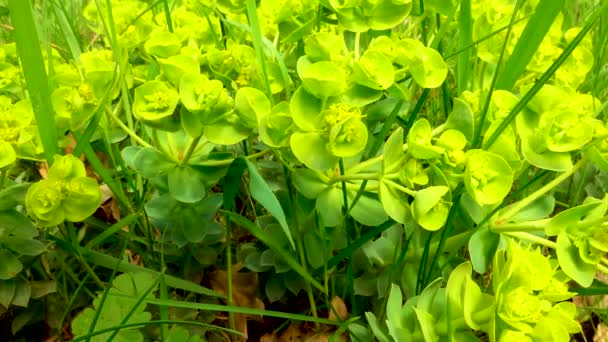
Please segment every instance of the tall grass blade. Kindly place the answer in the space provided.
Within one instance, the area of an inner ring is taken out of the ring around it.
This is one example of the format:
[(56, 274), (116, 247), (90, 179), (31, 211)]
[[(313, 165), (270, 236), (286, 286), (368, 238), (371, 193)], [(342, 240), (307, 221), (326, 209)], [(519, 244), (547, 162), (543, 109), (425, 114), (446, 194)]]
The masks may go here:
[(211, 330), (216, 330), (221, 331), (235, 335), (244, 337), (244, 334), (238, 331), (229, 329), (214, 325), (195, 321), (173, 320), (154, 320), (146, 322), (141, 322), (119, 325), (118, 326), (101, 329), (96, 331), (73, 339), (72, 342), (77, 342), (87, 340), (91, 338), (96, 336), (105, 334), (109, 332), (115, 331), (119, 331), (125, 329), (149, 326), (165, 324), (169, 324), (186, 325), (196, 326), (204, 328)]
[(293, 257), (292, 253), (284, 249), (278, 241), (275, 238), (247, 219), (235, 213), (222, 210), (221, 212), (228, 217), (235, 223), (236, 223), (250, 231), (257, 239), (272, 249), (277, 254), (297, 273), (319, 290), (323, 292), (325, 291), (323, 286), (309, 274), (303, 266)]
[(528, 22), (501, 74), (496, 85), (497, 89), (511, 90), (520, 76), (521, 76), (529, 62), (539, 47), (546, 34), (549, 30), (555, 19), (564, 6), (565, 0), (541, 0), (537, 5), (534, 13)]
[[(458, 20), (459, 33), (458, 44), (458, 48), (462, 50), (466, 47), (471, 45), (472, 41), (472, 27), (471, 0), (462, 0), (460, 7), (460, 14)], [(458, 55), (457, 66), (457, 93), (460, 94), (468, 88), (469, 75), (471, 75), (470, 69), (471, 49), (466, 49)]]
[(257, 13), (257, 8), (255, 0), (247, 0), (246, 2), (247, 12), (253, 40), (253, 44), (255, 49), (265, 88), (266, 88), (268, 98), (272, 104), (274, 103), (267, 70), (265, 54), (263, 48), (262, 35), (259, 23), (259, 19)]
[(55, 128), (50, 89), (40, 46), (40, 42), (32, 10), (32, 6), (30, 1), (18, 0), (8, 0), (10, 15), (14, 28), (14, 35), (29, 95), (36, 119), (41, 140), (44, 150), (44, 155), (49, 165), (53, 163), (53, 156), (58, 152), (57, 137), (57, 133)]

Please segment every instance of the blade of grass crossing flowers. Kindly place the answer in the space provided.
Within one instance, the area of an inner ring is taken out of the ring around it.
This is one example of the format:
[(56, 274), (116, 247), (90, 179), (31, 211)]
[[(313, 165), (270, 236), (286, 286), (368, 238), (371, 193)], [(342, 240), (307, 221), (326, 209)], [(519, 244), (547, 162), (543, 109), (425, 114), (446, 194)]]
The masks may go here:
[(493, 93), (495, 89), (497, 81), (501, 71), (501, 67), (509, 40), (511, 36), (513, 26), (520, 9), (523, 4), (523, 0), (519, 0), (514, 7), (511, 17), (506, 37), (503, 43), (497, 65), (494, 71), (490, 86), (485, 96), (484, 106), (483, 107), (480, 114), (479, 128), (474, 133), (472, 143), (473, 149), (479, 146), (482, 129), (485, 125), (487, 115), (490, 105)]
[(496, 84), (497, 89), (511, 90), (517, 80), (525, 70), (527, 65), (539, 47), (549, 29), (564, 6), (565, 0), (542, 0), (538, 3), (534, 13), (528, 22), (513, 51), (510, 57), (507, 61), (502, 73)]
[(266, 89), (267, 95), (272, 105), (274, 104), (266, 63), (265, 54), (263, 50), (262, 35), (260, 28), (258, 15), (257, 14), (257, 8), (255, 0), (246, 0), (247, 14), (248, 17), (252, 35), (254, 48), (255, 48), (264, 83)]
[[(340, 321), (321, 318), (316, 318), (304, 315), (285, 312), (281, 312), (275, 311), (236, 306), (231, 306), (215, 304), (211, 304), (190, 302), (171, 300), (145, 299), (144, 302), (151, 305), (163, 305), (176, 308), (180, 308), (204, 311), (219, 312), (231, 312), (248, 315), (274, 317), (297, 321), (312, 322), (334, 326), (340, 325)], [(132, 298), (134, 297), (116, 293), (110, 296), (128, 298)]]
[[(462, 0), (460, 7), (460, 14), (458, 18), (459, 37), (458, 38), (458, 48), (461, 49), (471, 45), (472, 41), (472, 25), (471, 4), (471, 0)], [(469, 75), (472, 74), (469, 70), (470, 69), (471, 49), (465, 49), (458, 55), (457, 64), (458, 75), (457, 78), (457, 91), (459, 95), (468, 88)]]
[(10, 15), (14, 28), (14, 35), (26, 83), (31, 102), (36, 119), (41, 140), (44, 150), (44, 155), (48, 163), (52, 165), (53, 157), (57, 152), (58, 148), (57, 143), (57, 133), (55, 129), (53, 111), (48, 80), (42, 55), (39, 38), (33, 15), (31, 2), (22, 0), (8, 0)]
[(542, 87), (554, 74), (570, 55), (591, 29), (600, 17), (602, 13), (608, 9), (608, 1), (605, 1), (587, 20), (581, 31), (576, 36), (568, 45), (557, 59), (553, 63), (541, 76), (528, 92), (524, 95), (498, 127), (488, 139), (484, 145), (484, 149), (489, 148), (495, 142), (498, 137), (523, 109)]
[(272, 249), (276, 253), (281, 256), (288, 265), (297, 273), (319, 290), (324, 292), (324, 287), (307, 272), (304, 268), (293, 256), (291, 252), (285, 250), (275, 238), (247, 219), (235, 213), (227, 211), (221, 210), (223, 214), (230, 218), (235, 223), (236, 223), (250, 231), (255, 237)]
[(64, 3), (57, 1), (53, 1), (53, 8), (57, 22), (67, 44), (71, 54), (78, 65), (80, 62), (81, 47), (73, 28), (68, 20), (68, 15)]

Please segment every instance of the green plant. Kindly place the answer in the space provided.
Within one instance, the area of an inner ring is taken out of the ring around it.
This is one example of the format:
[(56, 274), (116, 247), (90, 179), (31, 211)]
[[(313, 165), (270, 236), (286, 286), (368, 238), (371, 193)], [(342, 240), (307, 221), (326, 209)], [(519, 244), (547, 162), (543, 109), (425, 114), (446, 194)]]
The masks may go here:
[(551, 1), (269, 0), (163, 0), (7, 1), (11, 35), (0, 47), (0, 303), (7, 315), (28, 314), (27, 283), (52, 282), (58, 291), (42, 291), (63, 310), (46, 322), (60, 339), (69, 326), (76, 340), (197, 340), (225, 333), (236, 339), (249, 334), (247, 321), (260, 314), (315, 323), (314, 333), (370, 341), (479, 341), (566, 341), (581, 331), (572, 297), (599, 286), (598, 273), (608, 273), (606, 233), (608, 153), (606, 119), (606, 3), (598, 0)]

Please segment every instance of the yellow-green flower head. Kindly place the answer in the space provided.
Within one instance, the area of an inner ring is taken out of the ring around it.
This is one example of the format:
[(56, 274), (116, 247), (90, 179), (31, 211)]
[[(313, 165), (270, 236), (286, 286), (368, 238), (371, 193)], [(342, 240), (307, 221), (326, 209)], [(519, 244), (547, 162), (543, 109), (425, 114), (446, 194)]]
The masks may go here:
[(100, 204), (102, 195), (97, 182), (93, 179), (87, 177), (83, 162), (72, 155), (55, 156), (53, 165), (49, 170), (48, 178), (32, 185), (26, 195), (26, 209), (29, 214), (42, 228), (57, 225), (66, 220), (77, 222), (82, 221), (93, 214)]

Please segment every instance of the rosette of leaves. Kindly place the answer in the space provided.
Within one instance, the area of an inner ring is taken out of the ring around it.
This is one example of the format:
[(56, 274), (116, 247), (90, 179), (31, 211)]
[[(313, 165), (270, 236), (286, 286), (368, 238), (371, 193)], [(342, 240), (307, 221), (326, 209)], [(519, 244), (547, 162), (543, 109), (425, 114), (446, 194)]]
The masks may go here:
[(408, 38), (404, 38), (396, 42), (394, 48), (394, 62), (400, 65), (411, 74), (415, 82), (424, 88), (436, 88), (440, 86), (446, 78), (448, 69), (446, 64), (442, 57), (437, 50), (424, 46), (420, 41)]
[(77, 222), (83, 221), (94, 213), (101, 203), (102, 194), (96, 181), (87, 177), (84, 165), (80, 160), (72, 155), (55, 156), (54, 163), (48, 171), (48, 178), (33, 184), (28, 190), (25, 203), (28, 214), (42, 227), (48, 227), (60, 224), (66, 220)]
[(143, 123), (155, 128), (162, 130), (175, 131), (179, 123), (174, 113), (180, 98), (178, 92), (168, 83), (154, 80), (146, 82), (135, 89), (135, 94), (132, 109), (134, 116)]
[(482, 150), (470, 150), (466, 152), (468, 156), (467, 164), (464, 175), (464, 181), (466, 189), (469, 194), (478, 204), (484, 205), (496, 204), (503, 200), (510, 191), (513, 180), (513, 173), (509, 165), (501, 156)]
[(571, 169), (572, 163), (570, 152), (579, 149), (589, 142), (593, 137), (594, 120), (590, 112), (582, 111), (574, 107), (577, 100), (584, 100), (575, 95), (570, 95), (561, 89), (551, 85), (544, 85), (541, 89), (529, 103), (528, 108), (521, 113), (516, 119), (517, 132), (521, 139), (521, 147), (524, 158), (531, 164), (540, 168), (556, 171), (566, 171)]
[(335, 167), (340, 157), (348, 157), (353, 156), (361, 152), (367, 143), (368, 131), (361, 117), (361, 112), (359, 108), (340, 102), (335, 97), (329, 102), (321, 100), (311, 94), (302, 86), (297, 89), (290, 102), (290, 107), (293, 120), (299, 130), (291, 135), (290, 142), (291, 148), (295, 156), (308, 167), (320, 171)]
[[(153, 299), (158, 282), (153, 275), (146, 273), (124, 273), (115, 278), (106, 296), (99, 294), (93, 301), (93, 308), (87, 308), (78, 314), (72, 322), (72, 331), (76, 337), (89, 334), (91, 324), (95, 327), (93, 331), (114, 327), (123, 324), (141, 323), (148, 322), (152, 316), (146, 309), (146, 302), (139, 301), (141, 297)], [(144, 337), (138, 329), (121, 329), (114, 336), (112, 331), (94, 336), (89, 339), (95, 342), (107, 341), (113, 336), (112, 340), (122, 342), (143, 341)]]
[(377, 1), (371, 0), (329, 0), (332, 9), (336, 12), (339, 22), (345, 29), (355, 32), (364, 32), (370, 29), (375, 30), (384, 30), (391, 29), (395, 26), (403, 22), (409, 13), (412, 7), (412, 0), (381, 0)]
[(575, 320), (576, 308), (573, 303), (565, 301), (575, 295), (568, 291), (567, 283), (569, 279), (550, 259), (542, 255), (538, 249), (532, 251), (521, 247), (513, 241), (509, 241), (506, 250), (498, 250), (494, 260), (493, 278), (492, 285), (495, 296), (496, 318), (494, 329), (489, 332), (490, 336), (501, 341), (508, 336), (517, 335), (524, 339), (535, 341), (570, 341), (569, 335), (581, 331), (580, 324)]
[(17, 158), (36, 158), (42, 151), (41, 145), (38, 138), (37, 128), (34, 124), (34, 115), (29, 100), (22, 100), (14, 104), (11, 103), (11, 99), (5, 96), (0, 96), (0, 170), (13, 165)]
[(556, 245), (556, 253), (561, 267), (566, 274), (581, 285), (586, 287), (591, 285), (595, 277), (599, 264), (608, 251), (608, 237), (603, 224), (605, 220), (605, 215), (608, 210), (608, 196), (601, 199), (587, 197), (581, 205), (567, 209), (557, 214), (544, 224), (545, 233), (549, 236), (557, 236)]
[(25, 306), (30, 295), (24, 292), (30, 284), (23, 284), (23, 288), (15, 286), (24, 282), (22, 278), (15, 279), (24, 267), (21, 258), (36, 256), (42, 253), (46, 250), (45, 244), (37, 239), (38, 233), (35, 225), (26, 216), (16, 209), (16, 207), (23, 204), (26, 192), (29, 186), (26, 184), (16, 184), (6, 188), (0, 192), (0, 234), (0, 303), (7, 307), (11, 304)]
[[(123, 149), (122, 154), (126, 164), (144, 177), (148, 179), (160, 190), (165, 193), (169, 193), (172, 198), (183, 203), (197, 203), (206, 196), (208, 187), (217, 183), (225, 171), (225, 167), (214, 167), (206, 166), (207, 162), (216, 159), (223, 159), (231, 157), (231, 154), (221, 153), (211, 153), (216, 145), (204, 138), (191, 138), (183, 129), (176, 132), (157, 132), (157, 147), (142, 147), (134, 146)], [(189, 157), (185, 160), (189, 150), (191, 150)]]

